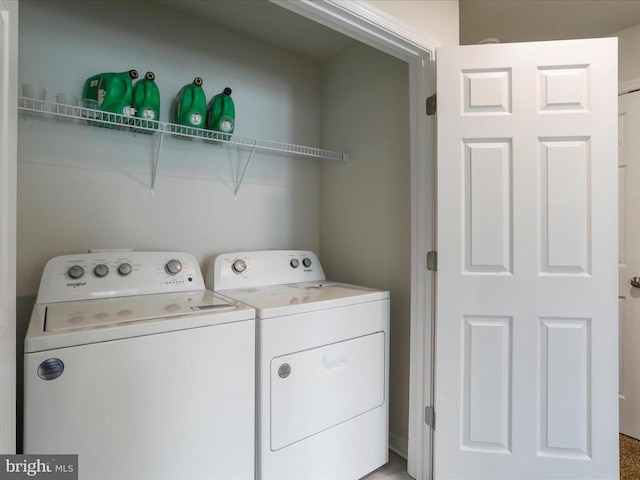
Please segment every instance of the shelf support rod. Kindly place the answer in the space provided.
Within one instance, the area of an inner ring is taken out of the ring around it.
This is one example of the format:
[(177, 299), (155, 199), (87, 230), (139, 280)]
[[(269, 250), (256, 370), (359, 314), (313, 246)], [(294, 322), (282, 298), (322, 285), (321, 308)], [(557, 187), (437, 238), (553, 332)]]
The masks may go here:
[(237, 183), (236, 184), (234, 191), (234, 201), (238, 202), (237, 201), (238, 197), (237, 196), (239, 190), (241, 186), (246, 172), (249, 164), (255, 152), (256, 148), (254, 147), (253, 147), (246, 162), (241, 175)]
[(154, 162), (153, 164), (152, 173), (151, 185), (150, 192), (150, 196), (155, 196), (155, 184), (160, 153), (164, 136), (164, 129), (161, 129), (160, 136)]

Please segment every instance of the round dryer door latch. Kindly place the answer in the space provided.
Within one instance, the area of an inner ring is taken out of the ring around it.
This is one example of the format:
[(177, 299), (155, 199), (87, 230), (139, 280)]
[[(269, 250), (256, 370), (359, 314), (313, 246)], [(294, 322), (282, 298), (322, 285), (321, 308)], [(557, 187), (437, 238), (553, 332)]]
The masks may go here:
[(281, 378), (286, 378), (290, 375), (291, 371), (291, 365), (287, 363), (283, 363), (278, 369), (278, 376)]

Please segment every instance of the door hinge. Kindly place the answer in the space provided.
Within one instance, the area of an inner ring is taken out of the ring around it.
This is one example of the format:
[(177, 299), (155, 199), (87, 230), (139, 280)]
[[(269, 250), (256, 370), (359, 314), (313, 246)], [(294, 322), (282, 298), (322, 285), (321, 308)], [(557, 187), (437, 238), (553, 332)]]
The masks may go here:
[(425, 424), (435, 430), (435, 412), (434, 408), (430, 406), (426, 406), (425, 409)]
[(437, 252), (435, 251), (429, 251), (427, 254), (427, 260), (426, 258), (427, 266), (427, 270), (432, 271), (437, 271)]
[(437, 98), (436, 94), (433, 94), (433, 95), (427, 98), (426, 101), (426, 115), (429, 116), (435, 115), (435, 114), (437, 110)]

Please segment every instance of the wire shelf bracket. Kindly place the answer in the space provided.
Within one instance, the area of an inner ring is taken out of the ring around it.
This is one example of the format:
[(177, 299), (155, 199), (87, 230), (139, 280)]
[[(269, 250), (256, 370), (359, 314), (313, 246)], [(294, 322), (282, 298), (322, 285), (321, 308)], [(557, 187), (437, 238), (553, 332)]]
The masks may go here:
[(237, 202), (238, 198), (238, 192), (242, 184), (245, 174), (250, 163), (252, 159), (256, 149), (252, 148), (250, 152), (241, 174), (240, 177), (236, 183), (234, 190), (234, 201)]

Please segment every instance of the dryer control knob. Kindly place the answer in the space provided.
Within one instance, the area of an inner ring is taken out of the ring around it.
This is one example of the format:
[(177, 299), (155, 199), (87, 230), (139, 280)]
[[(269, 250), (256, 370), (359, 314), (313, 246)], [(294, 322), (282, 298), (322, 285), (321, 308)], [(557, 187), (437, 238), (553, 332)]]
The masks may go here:
[(96, 276), (99, 277), (103, 277), (107, 275), (109, 271), (109, 269), (107, 265), (103, 264), (100, 264), (95, 267), (93, 271)]
[(128, 263), (123, 263), (119, 265), (117, 270), (120, 275), (125, 276), (131, 273), (132, 269), (131, 265)]
[(179, 273), (182, 269), (182, 265), (180, 261), (173, 259), (174, 260), (171, 260), (165, 265), (165, 269), (167, 273), (171, 275), (175, 275)]
[(239, 259), (235, 261), (234, 261), (232, 265), (232, 269), (234, 273), (239, 274), (243, 273), (246, 269), (247, 268), (246, 264), (243, 260)]
[(298, 259), (296, 258), (295, 258), (290, 261), (290, 266), (293, 268), (298, 268), (300, 263)]
[(312, 263), (312, 260), (310, 258), (306, 257), (302, 260), (304, 267), (310, 267)]
[(72, 279), (77, 279), (81, 278), (84, 274), (84, 270), (81, 266), (77, 265), (73, 265), (73, 266), (69, 268), (67, 272), (68, 276)]

